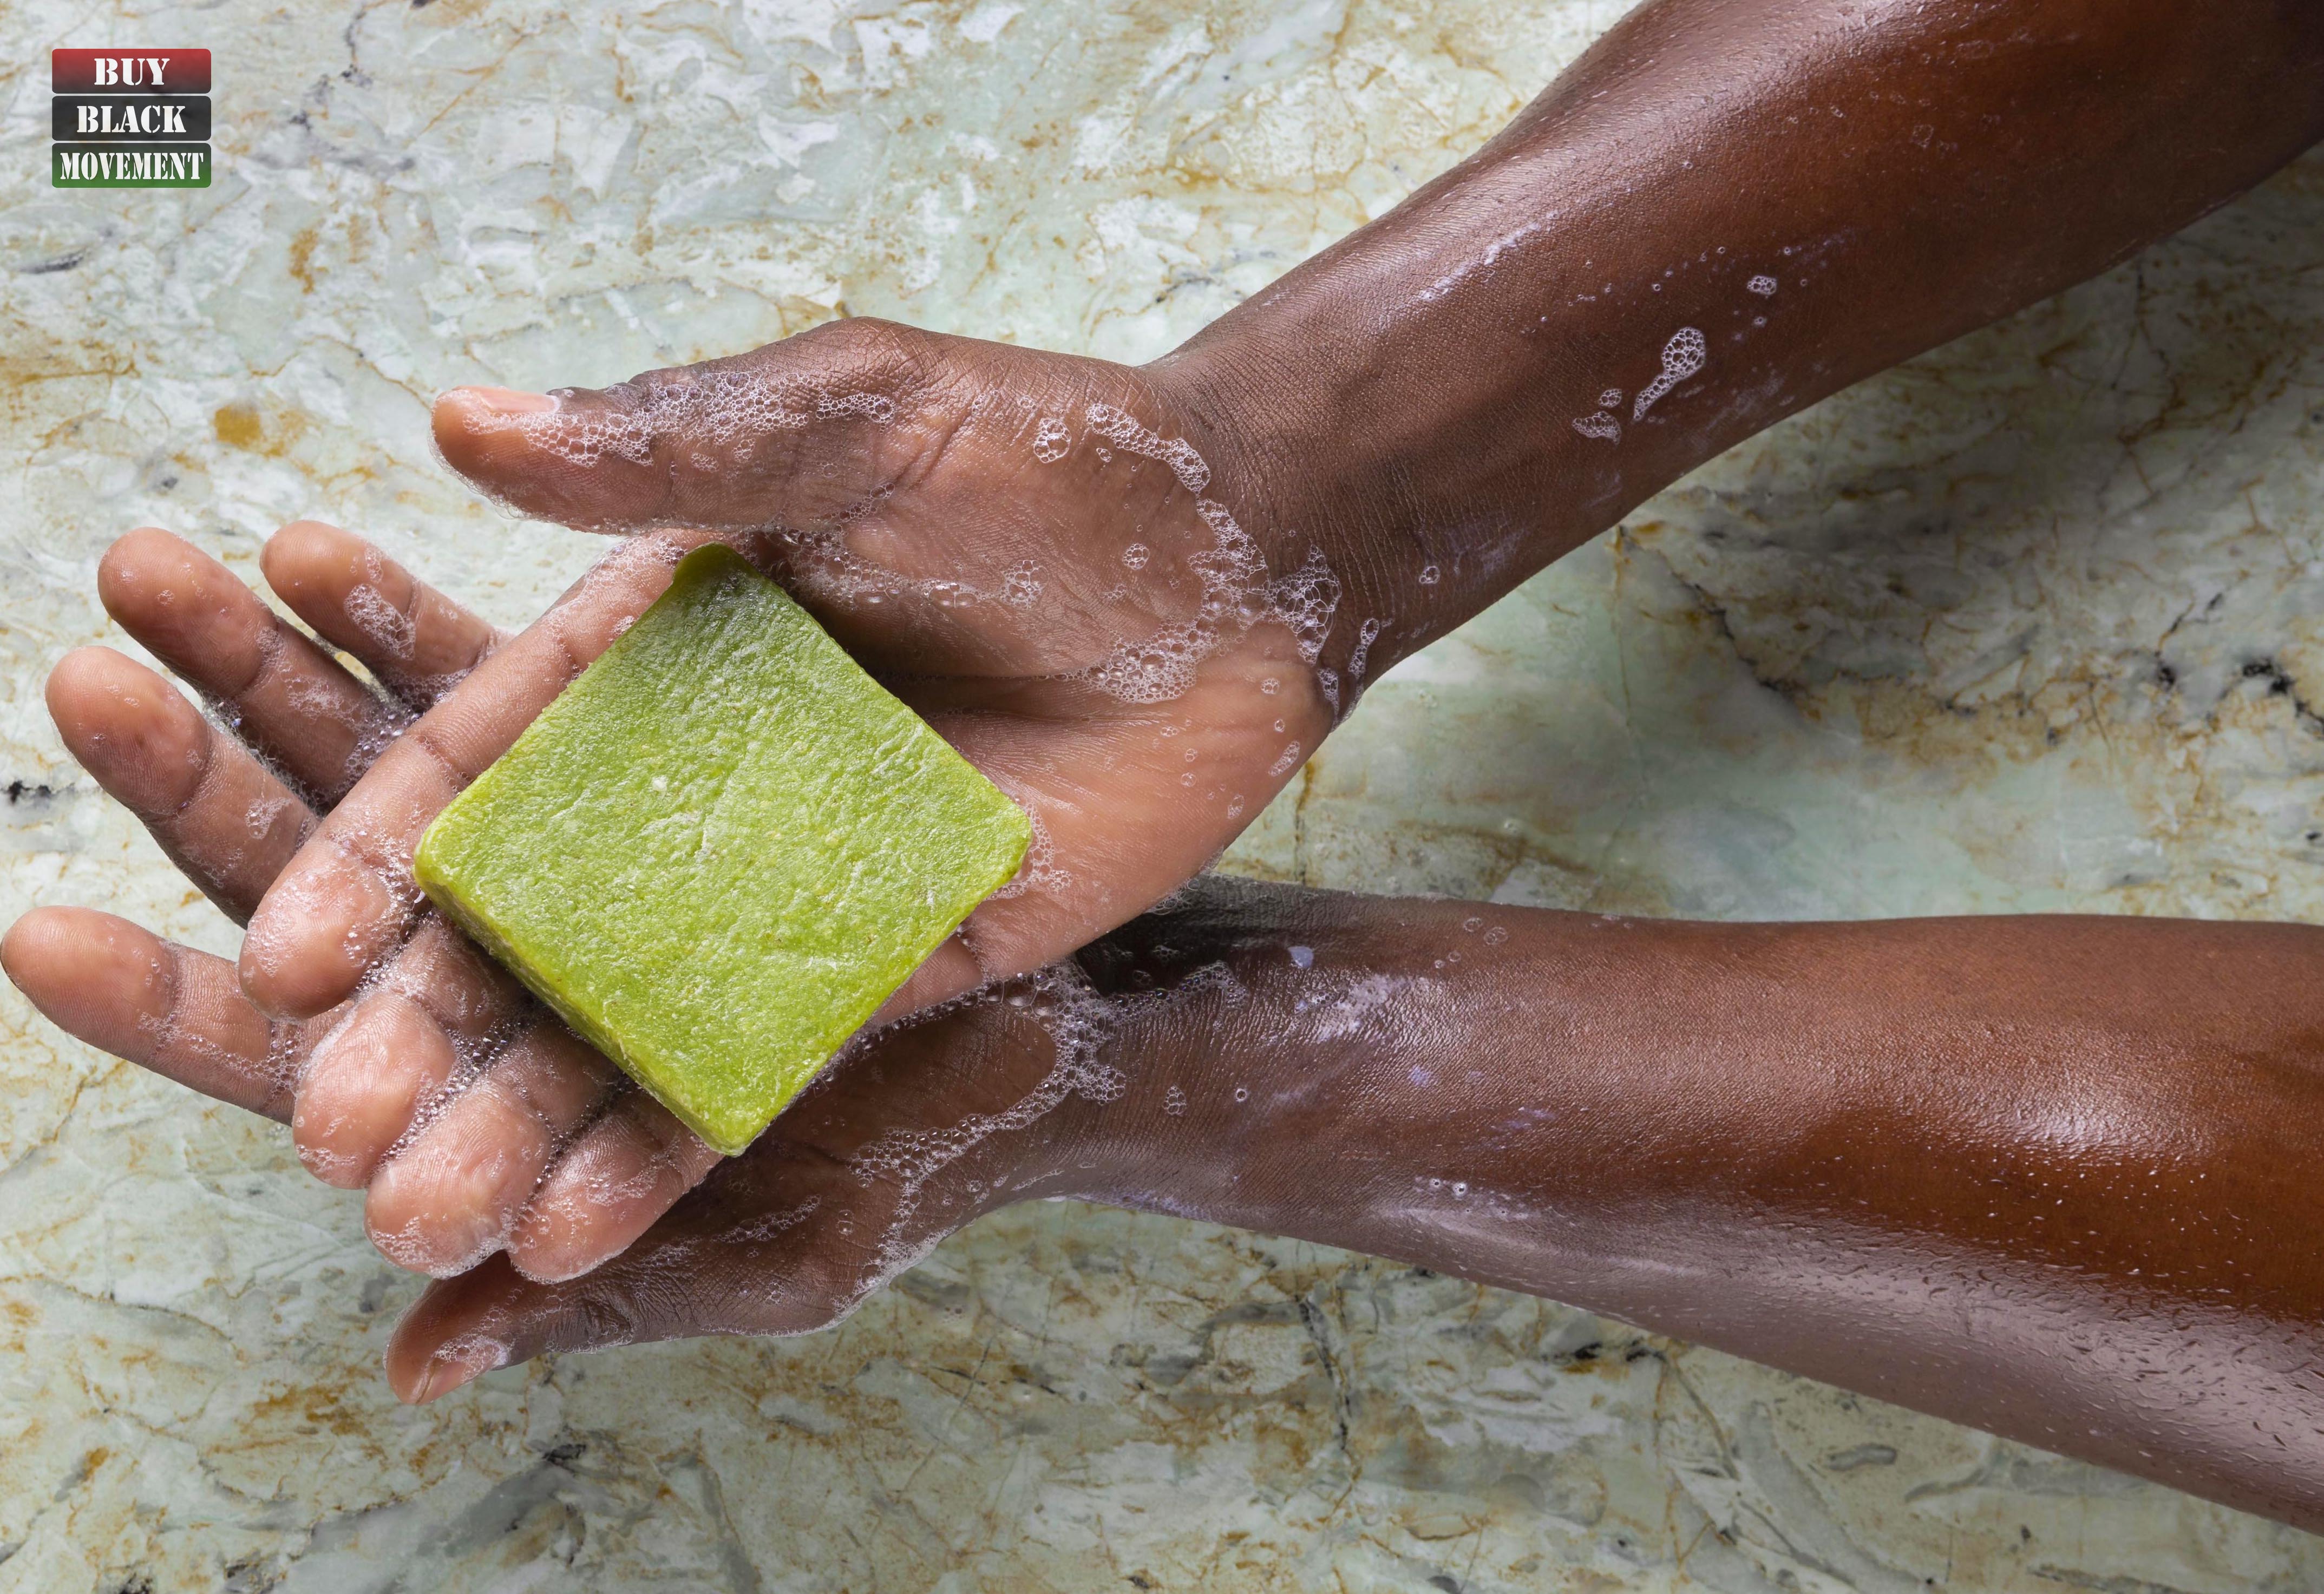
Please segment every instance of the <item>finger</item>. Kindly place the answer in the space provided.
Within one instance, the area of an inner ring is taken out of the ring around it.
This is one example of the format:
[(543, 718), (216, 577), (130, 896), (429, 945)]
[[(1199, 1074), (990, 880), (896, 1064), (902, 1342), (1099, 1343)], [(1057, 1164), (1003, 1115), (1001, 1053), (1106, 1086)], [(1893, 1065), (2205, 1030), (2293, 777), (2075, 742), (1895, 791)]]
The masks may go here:
[(203, 696), (226, 706), (236, 733), (327, 805), (344, 795), (404, 721), (401, 712), (374, 696), (311, 640), (280, 619), (223, 566), (171, 533), (148, 527), (118, 539), (99, 562), (99, 596), (114, 619)]
[(303, 521), (286, 525), (270, 539), (262, 553), (262, 569), (275, 594), (322, 639), (357, 659), (407, 706), (424, 712), (473, 669), (502, 640), (493, 626), (415, 577), (362, 539), (322, 522)]
[(826, 1245), (794, 1222), (817, 1207), (765, 1169), (729, 1162), (725, 1176), (706, 1186), (618, 1258), (581, 1277), (552, 1283), (525, 1276), (507, 1255), (494, 1255), (466, 1273), (433, 1283), (398, 1323), (384, 1361), (398, 1398), (416, 1404), (439, 1397), (485, 1372), (541, 1355), (701, 1334), (800, 1332), (825, 1324), (854, 1297), (855, 1263), (825, 1257)]
[(423, 901), (412, 880), (411, 859), (421, 832), (446, 804), (503, 752), (549, 702), (667, 587), (676, 558), (703, 538), (657, 534), (624, 543), (540, 621), (488, 657), (456, 691), (424, 715), (381, 755), (364, 780), (321, 823), (254, 914), (240, 957), (244, 987), (262, 1009), (283, 1017), (309, 1017), (347, 1000), (367, 971), (384, 961), (417, 923)]
[(392, 1389), (407, 1404), (423, 1404), (449, 1393), (488, 1371), (550, 1352), (590, 1349), (685, 1335), (686, 1322), (650, 1304), (667, 1291), (639, 1297), (631, 1280), (600, 1275), (569, 1284), (549, 1285), (525, 1278), (503, 1255), (494, 1255), (466, 1274), (432, 1283), (397, 1325), (384, 1361)]
[(558, 1281), (584, 1275), (622, 1252), (723, 1160), (719, 1155), (642, 1091), (622, 1096), (604, 1116), (585, 1131), (549, 1174), (509, 1238), (509, 1255), (517, 1267), (530, 1277)]
[(530, 1004), (512, 981), (439, 917), (430, 916), (380, 983), (347, 1007), (340, 1022), (318, 1044), (301, 1073), (292, 1129), (300, 1160), (320, 1179), (346, 1189), (367, 1184), (391, 1152), (456, 1078), (482, 1065)]
[(457, 388), (438, 398), (434, 413), (435, 441), (448, 463), (486, 491), (528, 514), (586, 529), (617, 530), (651, 523), (726, 529), (819, 529), (873, 489), (927, 441), (921, 428), (944, 424), (925, 414), (927, 334), (859, 318), (828, 325), (744, 355), (646, 373), (604, 391), (567, 389), (548, 396), (493, 388)]
[(78, 649), (60, 660), (46, 684), (46, 703), (68, 749), (105, 790), (134, 813), (187, 877), (236, 923), (245, 922), (265, 891), (312, 830), (316, 817), (301, 798), (214, 726), (160, 675), (106, 648)]
[(364, 1219), (374, 1245), (398, 1266), (442, 1276), (463, 1271), (503, 1245), (556, 1155), (622, 1084), (613, 1065), (545, 1012), (493, 1060), (483, 1076), (454, 1097), (371, 1179)]
[(53, 908), (32, 910), (17, 920), (0, 941), (0, 967), (41, 1012), (77, 1038), (220, 1101), (281, 1121), (290, 1116), (294, 1071), (302, 1039), (298, 1027), (270, 1021), (244, 998), (230, 963), (162, 940), (127, 921), (88, 908)]

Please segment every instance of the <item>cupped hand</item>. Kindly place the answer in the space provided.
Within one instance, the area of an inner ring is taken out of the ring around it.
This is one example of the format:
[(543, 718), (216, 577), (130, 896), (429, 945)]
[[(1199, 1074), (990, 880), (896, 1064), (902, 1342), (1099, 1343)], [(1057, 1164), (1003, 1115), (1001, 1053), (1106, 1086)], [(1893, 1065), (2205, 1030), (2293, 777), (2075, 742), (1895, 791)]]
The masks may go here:
[[(434, 1398), (492, 1367), (549, 1350), (693, 1334), (799, 1332), (835, 1321), (962, 1222), (1053, 1180), (1065, 1165), (1070, 1100), (1111, 1101), (1123, 1083), (1095, 1054), (1109, 1027), (1102, 1002), (1075, 971), (1045, 971), (899, 1026), (836, 1062), (744, 1158), (733, 1160), (614, 1264), (566, 1285), (533, 1282), (503, 1257), (432, 1286), (399, 1328), (388, 1358), (392, 1383), (406, 1400)], [(100, 566), (101, 593), (115, 618), (215, 706), (223, 732), (160, 676), (107, 648), (78, 650), (51, 673), (48, 701), (69, 748), (100, 785), (137, 814), (192, 882), (237, 921), (379, 749), (503, 639), (345, 532), (304, 523), (277, 534), (263, 557), (271, 585), (318, 634), (357, 659), (387, 692), (376, 692), (189, 543), (153, 530), (123, 538)], [(347, 1016), (338, 1009), (304, 1022), (269, 1018), (244, 996), (232, 964), (92, 909), (51, 907), (24, 915), (0, 942), (0, 963), (42, 1012), (80, 1038), (224, 1101), (298, 1126), (307, 1152), (317, 1120), (344, 1114), (343, 1083), (310, 1066), (316, 1048)], [(346, 1183), (368, 1171), (378, 1236), (383, 1172), (403, 1157), (463, 1161), (443, 1145), (491, 1137), (511, 1099), (549, 1111), (551, 1090), (567, 1087), (567, 1134), (633, 1093), (604, 1063), (540, 1015), (466, 1083), (415, 1066), (403, 1081), (420, 1128), (366, 1166), (326, 1168)], [(473, 1011), (515, 1006), (520, 993), (493, 984), (466, 992)], [(521, 1194), (540, 1177), (541, 1158), (517, 1147)], [(530, 1260), (538, 1238), (513, 1221), (512, 1253)], [(383, 1248), (398, 1253), (399, 1214)]]
[[(253, 919), (241, 958), (242, 985), (262, 1011), (300, 1021), (352, 1002), (349, 1017), (309, 1066), (348, 1107), (309, 1155), (356, 1178), (409, 1129), (436, 1080), (539, 1012), (430, 912), (411, 881), (410, 856), (426, 824), (665, 587), (677, 553), (709, 536), (730, 541), (793, 591), (853, 653), (1029, 812), (1037, 834), (1027, 867), (915, 975), (875, 1023), (1047, 964), (1166, 897), (1215, 856), (1296, 769), (1330, 724), (1340, 685), (1318, 662), (1340, 587), (1323, 556), (1296, 530), (1240, 523), (1244, 488), (1214, 478), (1210, 458), (1226, 454), (1159, 377), (1123, 367), (859, 321), (835, 324), (751, 355), (551, 397), (461, 389), (438, 402), (436, 437), (448, 461), (491, 493), (527, 513), (609, 532), (653, 528), (619, 548), (542, 620), (481, 665), (384, 753), (284, 871)], [(540, 1148), (565, 1144), (576, 1103), (599, 1098), (601, 1062), (546, 1056), (499, 1110), (426, 1163), (401, 1158), (396, 1196), (405, 1258), (445, 1271), (506, 1229), (519, 1173), (540, 1169)], [(587, 1123), (530, 1200), (531, 1224), (556, 1236), (512, 1252), (535, 1276), (567, 1277), (617, 1252), (716, 1159), (650, 1099), (635, 1093)]]

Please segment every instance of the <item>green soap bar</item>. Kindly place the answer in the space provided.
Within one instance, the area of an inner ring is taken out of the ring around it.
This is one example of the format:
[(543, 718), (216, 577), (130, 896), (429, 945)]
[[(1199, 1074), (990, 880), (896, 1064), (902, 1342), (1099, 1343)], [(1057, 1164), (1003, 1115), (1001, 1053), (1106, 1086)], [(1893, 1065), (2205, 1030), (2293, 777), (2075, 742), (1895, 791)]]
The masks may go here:
[(429, 826), (416, 852), (416, 875), (429, 896), (561, 1016), (722, 1154), (741, 1152), (978, 903), (1012, 878), (1030, 842), (1028, 816), (903, 704), (875, 682), (784, 592), (724, 546), (688, 553), (668, 590)]

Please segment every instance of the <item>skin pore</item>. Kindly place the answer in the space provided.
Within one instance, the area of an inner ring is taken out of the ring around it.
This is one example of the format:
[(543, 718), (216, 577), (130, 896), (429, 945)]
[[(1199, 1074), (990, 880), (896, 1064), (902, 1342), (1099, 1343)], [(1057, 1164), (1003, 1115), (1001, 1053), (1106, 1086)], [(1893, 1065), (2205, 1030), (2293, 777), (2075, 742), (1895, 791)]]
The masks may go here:
[[(1705, 457), (1829, 392), (2089, 274), (2234, 195), (2324, 133), (2324, 14), (2313, 6), (1648, 0), (1480, 154), (1144, 370), (857, 321), (599, 392), (447, 394), (435, 423), (451, 464), (526, 511), (635, 537), (521, 636), (504, 639), (339, 531), (294, 526), (268, 549), (267, 579), (309, 626), (372, 669), (383, 698), (174, 538), (133, 533), (99, 572), (108, 610), (268, 754), (257, 761), (141, 666), (96, 650), (68, 657), (49, 692), (66, 743), (250, 935), (239, 971), (83, 909), (28, 915), (1, 948), (11, 977), (66, 1029), (210, 1093), (289, 1119), (310, 1167), (365, 1194), (371, 1228), (391, 1257), (438, 1275), (390, 1355), (399, 1390), (428, 1398), (512, 1357), (643, 1336), (802, 1331), (829, 1321), (958, 1222), (1019, 1194), (1076, 1194), (1298, 1234), (1546, 1294), (2300, 1522), (2324, 1522), (2318, 1388), (2300, 1352), (2319, 1322), (2312, 1201), (2314, 932), (2098, 921), (1711, 927), (1216, 889), (1140, 918), (1214, 857), (1372, 678)], [(419, 905), (408, 863), (418, 833), (664, 585), (675, 552), (706, 534), (733, 539), (1037, 817), (1037, 865), (901, 993), (888, 1018), (994, 988), (867, 1041), (744, 1156), (721, 1164)]]

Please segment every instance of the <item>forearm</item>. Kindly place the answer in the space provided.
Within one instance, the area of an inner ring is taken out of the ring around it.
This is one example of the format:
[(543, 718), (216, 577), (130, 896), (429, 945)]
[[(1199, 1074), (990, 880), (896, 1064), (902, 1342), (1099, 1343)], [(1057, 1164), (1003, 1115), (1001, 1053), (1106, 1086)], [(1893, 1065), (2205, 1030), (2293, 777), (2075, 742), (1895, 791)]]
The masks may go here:
[[(1856, 5), (1840, 0), (1647, 0), (1480, 152), (1224, 318), (1153, 369), (1213, 430), (1207, 445), (1247, 519), (1325, 547), (1346, 590), (1328, 666), (1375, 676), (1704, 459), (1828, 393), (2087, 277), (2236, 194), (2324, 134), (2324, 8), (2255, 0), (2195, 7), (2158, 0)], [(1365, 660), (1352, 658), (1367, 621), (1379, 633)]]
[[(1131, 1086), (1120, 1100), (1068, 1112), (1069, 1157), (1045, 1188), (1333, 1243), (1533, 1292), (2313, 1526), (2324, 1518), (2324, 1388), (2310, 1365), (2324, 1317), (2324, 1202), (2311, 1175), (2324, 1138), (2324, 1079), (2310, 1056), (2324, 1021), (2324, 934), (2301, 928), (2077, 919), (1717, 926), (1266, 892), (1216, 898), (1138, 922), (1084, 959), (1127, 1012), (1110, 1052)], [(1135, 998), (1142, 981), (1175, 996)]]

